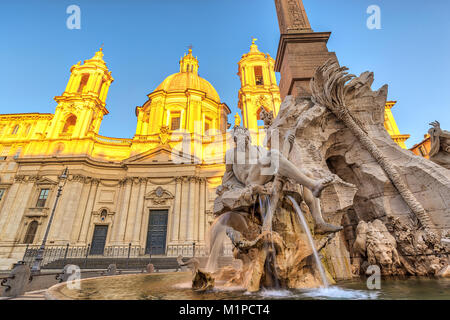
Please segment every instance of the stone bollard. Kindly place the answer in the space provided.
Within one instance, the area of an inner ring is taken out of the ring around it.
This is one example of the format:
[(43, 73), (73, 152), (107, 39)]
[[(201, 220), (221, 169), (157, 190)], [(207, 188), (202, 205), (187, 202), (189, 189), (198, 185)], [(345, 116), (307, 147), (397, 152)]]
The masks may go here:
[(146, 272), (149, 273), (154, 273), (154, 265), (150, 263), (146, 266)]
[(79, 267), (75, 265), (71, 264), (69, 264), (65, 266), (62, 272), (56, 276), (56, 279), (59, 280), (60, 284), (62, 282), (67, 282), (72, 275), (72, 278), (81, 279), (81, 272)]
[(184, 256), (180, 255), (177, 258), (177, 260), (179, 268), (180, 271), (183, 272), (187, 271), (187, 267), (185, 263), (183, 261), (183, 257)]
[(109, 276), (116, 275), (117, 273), (117, 268), (116, 264), (110, 264), (108, 267), (107, 271), (103, 274)]
[(1, 296), (6, 297), (16, 297), (22, 295), (26, 292), (27, 283), (31, 282), (31, 273), (30, 269), (27, 265), (22, 262), (15, 265), (8, 278), (2, 280), (1, 285), (3, 288)]

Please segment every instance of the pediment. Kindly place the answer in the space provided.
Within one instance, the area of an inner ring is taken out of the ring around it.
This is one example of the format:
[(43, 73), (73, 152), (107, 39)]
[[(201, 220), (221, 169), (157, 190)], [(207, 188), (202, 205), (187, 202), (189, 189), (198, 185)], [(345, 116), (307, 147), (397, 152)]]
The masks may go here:
[(56, 185), (57, 183), (57, 182), (52, 180), (48, 178), (42, 177), (37, 177), (35, 181), (36, 181), (36, 184), (41, 185)]
[(174, 199), (174, 197), (172, 193), (167, 190), (166, 190), (159, 186), (154, 190), (146, 194), (145, 197), (146, 200), (150, 200), (154, 203), (152, 204), (160, 205), (164, 205), (170, 200)]
[(193, 162), (192, 158), (188, 155), (183, 154), (177, 151), (166, 146), (160, 146), (156, 148), (136, 155), (124, 160), (124, 164), (130, 165), (135, 164), (174, 164), (191, 163)]

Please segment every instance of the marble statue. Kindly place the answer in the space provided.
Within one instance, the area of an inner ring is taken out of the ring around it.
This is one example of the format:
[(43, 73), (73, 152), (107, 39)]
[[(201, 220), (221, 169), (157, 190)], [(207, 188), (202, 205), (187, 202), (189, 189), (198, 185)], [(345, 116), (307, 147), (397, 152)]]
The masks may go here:
[[(255, 194), (269, 194), (274, 190), (267, 190), (264, 186), (273, 180), (277, 174), (280, 178), (289, 179), (303, 187), (303, 197), (309, 208), (315, 220), (315, 228), (317, 233), (339, 232), (343, 228), (329, 224), (324, 221), (320, 209), (320, 202), (319, 198), (323, 189), (336, 181), (336, 177), (331, 174), (324, 178), (320, 179), (316, 179), (312, 178), (311, 174), (297, 167), (276, 149), (267, 149), (257, 146), (252, 145), (249, 132), (245, 127), (233, 127), (233, 138), (236, 145), (235, 148), (228, 150), (226, 154), (226, 171), (223, 178), (222, 185), (232, 189), (239, 188), (246, 189), (248, 197)], [(291, 135), (287, 137), (290, 145), (294, 142), (294, 137)]]

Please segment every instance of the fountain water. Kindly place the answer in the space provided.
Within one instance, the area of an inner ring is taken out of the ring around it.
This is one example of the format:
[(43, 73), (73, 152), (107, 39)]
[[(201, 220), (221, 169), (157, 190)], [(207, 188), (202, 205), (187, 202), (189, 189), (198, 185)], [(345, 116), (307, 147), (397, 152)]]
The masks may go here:
[(315, 246), (314, 241), (303, 213), (300, 207), (296, 201), (292, 196), (288, 196), (288, 198), (292, 203), (294, 207), (298, 214), (300, 220), (312, 249), (314, 258), (321, 277), (323, 285), (326, 289), (329, 285), (328, 280), (327, 280), (323, 266), (318, 254), (317, 250)]
[[(268, 259), (266, 262), (266, 269), (268, 272), (272, 271), (274, 275), (275, 290), (276, 289), (280, 289), (280, 285), (279, 280), (277, 273), (276, 258), (276, 253), (274, 244), (273, 239), (273, 232), (272, 223), (269, 223), (269, 230), (271, 238), (270, 244), (271, 248), (267, 247), (270, 245), (266, 242), (265, 247), (266, 252), (270, 252), (273, 266), (273, 270), (267, 270), (270, 269), (270, 262)], [(264, 220), (263, 225), (267, 225), (265, 220), (267, 216), (267, 212), (270, 212), (271, 208), (270, 202), (270, 198), (266, 196), (265, 206), (261, 206), (261, 212), (264, 212), (263, 218)], [(261, 203), (261, 196), (260, 198), (260, 205)]]
[(226, 230), (228, 221), (230, 217), (230, 212), (217, 218), (213, 223), (209, 232), (210, 253), (206, 267), (206, 271), (212, 273), (218, 270), (218, 261), (223, 249), (224, 242), (226, 238)]
[(209, 256), (205, 270), (212, 273), (218, 271), (218, 265), (219, 259), (222, 253), (225, 242), (227, 238), (226, 231), (228, 227), (232, 227), (238, 230), (247, 230), (248, 226), (244, 218), (240, 215), (232, 212), (228, 212), (218, 217), (213, 223), (209, 231), (208, 236), (209, 240), (208, 240), (210, 252)]

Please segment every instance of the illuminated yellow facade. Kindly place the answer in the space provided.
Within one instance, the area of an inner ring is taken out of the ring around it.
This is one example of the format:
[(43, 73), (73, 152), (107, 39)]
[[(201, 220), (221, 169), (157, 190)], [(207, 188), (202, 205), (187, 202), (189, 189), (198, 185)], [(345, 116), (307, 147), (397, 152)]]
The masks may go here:
[(398, 127), (393, 115), (392, 110), (392, 109), (396, 103), (396, 101), (389, 101), (386, 103), (385, 110), (385, 120), (384, 125), (386, 129), (391, 137), (401, 148), (406, 149), (407, 149), (405, 142), (410, 138), (410, 134), (401, 134)]
[[(190, 251), (195, 241), (198, 252), (204, 249), (206, 233), (213, 218), (212, 212), (216, 187), (220, 184), (225, 168), (223, 161), (229, 137), (227, 120), (230, 110), (210, 83), (198, 75), (199, 63), (191, 50), (181, 58), (178, 72), (169, 76), (148, 96), (148, 100), (134, 110), (137, 117), (136, 133), (132, 139), (106, 137), (99, 135), (100, 125), (107, 114), (106, 101), (109, 89), (114, 80), (103, 58), (101, 48), (92, 58), (71, 67), (70, 79), (63, 93), (55, 98), (57, 104), (55, 114), (0, 114), (0, 269), (6, 269), (22, 258), (26, 245), (38, 245), (42, 240), (56, 196), (58, 177), (65, 168), (69, 168), (69, 177), (59, 201), (49, 235), (48, 245), (85, 247), (90, 244), (98, 250), (114, 246), (128, 247), (130, 243), (143, 254), (177, 256)], [(250, 129), (257, 142), (261, 145), (264, 133), (257, 133), (263, 124), (258, 122), (261, 107), (277, 115), (281, 101), (274, 71), (274, 60), (268, 55), (261, 53), (253, 40), (249, 53), (243, 55), (239, 63), (239, 75), (241, 82), (239, 101), (243, 125)], [(386, 105), (386, 128), (396, 142), (403, 146), (408, 136), (401, 136), (391, 112), (394, 101)], [(155, 236), (152, 219), (157, 214), (164, 234)], [(234, 124), (241, 125), (241, 117), (236, 113)]]
[[(225, 168), (223, 161), (226, 148), (229, 109), (209, 82), (198, 75), (199, 64), (191, 49), (181, 60), (179, 72), (167, 77), (148, 97), (148, 101), (135, 109), (137, 120), (136, 133), (132, 139), (112, 138), (99, 135), (100, 124), (107, 113), (106, 100), (109, 88), (114, 80), (103, 59), (101, 48), (92, 58), (72, 66), (70, 78), (64, 92), (55, 98), (57, 106), (54, 114), (16, 114), (0, 115), (0, 269), (6, 269), (22, 258), (26, 245), (39, 244), (42, 240), (52, 207), (55, 202), (58, 177), (66, 166), (69, 170), (69, 177), (57, 207), (49, 235), (48, 245), (92, 246), (101, 251), (113, 246), (136, 246), (141, 254), (177, 256), (191, 250), (194, 241), (198, 252), (204, 249), (207, 229), (213, 219), (212, 210), (216, 187), (220, 184)], [(153, 217), (158, 217), (163, 234), (154, 232)]]
[(186, 134), (191, 142), (189, 149), (184, 152), (193, 154), (196, 162), (221, 162), (220, 158), (223, 154), (212, 150), (211, 141), (206, 141), (208, 137), (226, 134), (228, 124), (227, 119), (230, 110), (226, 104), (220, 102), (220, 98), (216, 90), (209, 82), (198, 75), (199, 64), (197, 58), (192, 55), (192, 49), (189, 49), (189, 53), (181, 59), (179, 72), (169, 76), (148, 96), (149, 100), (140, 107), (135, 108), (138, 120), (136, 132), (132, 146), (131, 155), (138, 154), (149, 148), (157, 148), (161, 143), (161, 134), (169, 133), (171, 139), (163, 143), (174, 149), (183, 148), (178, 141), (183, 137), (186, 141)]
[(243, 125), (250, 130), (254, 143), (262, 144), (264, 133), (258, 134), (259, 130), (263, 128), (263, 124), (260, 119), (260, 113), (263, 107), (266, 111), (273, 112), (274, 118), (278, 114), (281, 103), (280, 91), (277, 82), (274, 69), (275, 60), (269, 54), (265, 54), (259, 51), (258, 47), (254, 42), (258, 39), (253, 39), (249, 52), (243, 55), (238, 64), (238, 76), (240, 77), (241, 85), (239, 92), (239, 99), (238, 106), (242, 115)]

